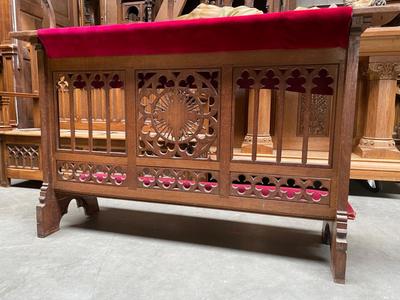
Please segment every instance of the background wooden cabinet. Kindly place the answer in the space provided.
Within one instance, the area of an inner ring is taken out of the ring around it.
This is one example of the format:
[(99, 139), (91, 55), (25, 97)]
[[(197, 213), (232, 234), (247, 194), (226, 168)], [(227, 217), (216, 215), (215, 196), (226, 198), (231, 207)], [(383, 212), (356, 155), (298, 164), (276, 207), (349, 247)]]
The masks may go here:
[[(17, 92), (38, 93), (37, 78), (37, 67), (35, 62), (31, 58), (35, 56), (33, 52), (34, 50), (29, 43), (11, 40), (7, 34), (11, 31), (33, 30), (49, 26), (47, 18), (44, 14), (40, 0), (2, 0), (0, 14), (0, 28), (1, 46), (0, 50), (1, 62), (1, 78), (0, 91)], [(19, 128), (34, 127), (34, 116), (35, 112), (33, 100), (11, 97), (5, 101), (10, 101), (10, 126)], [(78, 8), (76, 0), (53, 0), (52, 2), (55, 12), (56, 22), (57, 26), (71, 26), (78, 25)]]

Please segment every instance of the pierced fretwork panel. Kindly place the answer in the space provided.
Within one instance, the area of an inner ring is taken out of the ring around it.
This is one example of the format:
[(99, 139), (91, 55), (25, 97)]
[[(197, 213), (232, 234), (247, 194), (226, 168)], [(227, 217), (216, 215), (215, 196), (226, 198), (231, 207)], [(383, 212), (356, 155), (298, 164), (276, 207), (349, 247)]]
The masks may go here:
[(96, 71), (88, 73), (68, 72), (55, 74), (55, 82), (58, 107), (59, 129), (59, 148), (79, 151), (100, 152), (125, 152), (125, 120), (124, 73), (117, 71)]
[[(312, 94), (310, 108), (309, 133), (309, 137), (329, 137), (329, 124), (331, 109), (331, 105), (332, 97), (328, 95), (324, 95)], [(299, 101), (298, 118), (297, 128), (298, 136), (303, 135), (304, 125), (304, 117), (306, 101), (305, 95), (301, 93)]]
[(99, 184), (121, 186), (125, 183), (127, 176), (126, 167), (107, 164), (95, 164), (84, 162), (57, 161), (57, 176), (59, 180), (73, 182), (86, 183)]
[(35, 170), (40, 170), (40, 154), (39, 145), (25, 144), (8, 144), (7, 146), (8, 156), (7, 167), (14, 168), (26, 169)]
[(243, 197), (251, 197), (263, 199), (288, 201), (314, 203), (329, 205), (330, 179), (321, 179), (301, 178), (282, 176), (239, 173), (231, 173), (231, 195)]
[(277, 66), (254, 68), (238, 68), (234, 70), (235, 99), (234, 108), (234, 141), (233, 160), (256, 161), (276, 163), (292, 163), (306, 165), (330, 165), (331, 142), (333, 123), (333, 110), (336, 97), (337, 75), (338, 65), (309, 65), (305, 66)]
[(142, 71), (137, 73), (138, 89), (138, 156), (193, 159), (217, 159), (217, 149), (219, 125), (219, 70), (179, 70), (177, 71)]
[(199, 171), (179, 169), (170, 169), (158, 168), (144, 167), (138, 169), (138, 182), (140, 187), (147, 188), (167, 190), (187, 192), (196, 192), (218, 194), (218, 173), (213, 171)]

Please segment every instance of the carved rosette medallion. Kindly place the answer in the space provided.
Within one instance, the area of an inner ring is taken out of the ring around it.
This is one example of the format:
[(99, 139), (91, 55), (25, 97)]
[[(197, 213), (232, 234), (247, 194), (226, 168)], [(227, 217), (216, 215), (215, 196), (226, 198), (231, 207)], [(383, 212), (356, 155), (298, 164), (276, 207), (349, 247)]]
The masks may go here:
[(164, 139), (171, 142), (189, 142), (203, 127), (205, 113), (201, 105), (200, 99), (193, 93), (189, 90), (184, 90), (177, 88), (167, 88), (160, 94), (154, 102), (152, 118), (152, 125), (157, 133)]

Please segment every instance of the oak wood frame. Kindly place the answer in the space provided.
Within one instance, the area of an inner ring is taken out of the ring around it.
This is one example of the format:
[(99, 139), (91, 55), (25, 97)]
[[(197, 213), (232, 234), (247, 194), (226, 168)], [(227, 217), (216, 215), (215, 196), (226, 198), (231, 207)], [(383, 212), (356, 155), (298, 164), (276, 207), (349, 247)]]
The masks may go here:
[[(348, 49), (322, 49), (266, 51), (253, 51), (225, 53), (145, 56), (54, 59), (47, 58), (40, 44), (36, 46), (38, 55), (41, 121), (41, 149), (43, 173), (43, 183), (37, 208), (37, 228), (39, 237), (44, 237), (58, 230), (62, 215), (66, 213), (70, 200), (76, 199), (79, 206), (83, 206), (87, 215), (93, 215), (98, 211), (97, 196), (196, 206), (324, 220), (322, 240), (331, 244), (331, 269), (335, 281), (341, 283), (345, 281), (347, 242), (347, 203), (356, 87), (354, 83), (357, 79), (359, 39), (364, 20), (361, 16), (353, 18), (353, 28), (350, 35)], [(239, 66), (298, 65), (333, 64), (338, 65), (334, 131), (330, 166), (310, 166), (299, 164), (274, 164), (254, 162), (235, 162), (231, 160), (232, 145), (233, 67)], [(184, 69), (187, 68), (220, 68), (221, 84), (220, 90), (221, 100), (219, 123), (219, 161), (202, 161), (137, 157), (136, 122), (135, 118), (137, 107), (135, 70), (164, 69)], [(102, 155), (91, 153), (73, 153), (57, 150), (58, 127), (54, 89), (53, 72), (74, 71), (109, 70), (109, 69), (125, 71), (126, 86), (125, 90), (127, 155)], [(330, 200), (328, 205), (316, 205), (307, 203), (271, 200), (231, 196), (231, 172), (241, 172), (245, 169), (248, 172), (272, 174), (279, 176), (292, 176), (330, 179)], [(139, 188), (137, 181), (137, 168), (143, 166), (158, 166), (162, 167), (213, 170), (219, 172), (219, 194), (190, 193)], [(94, 189), (87, 189), (87, 183), (72, 182), (61, 180), (57, 174), (57, 161), (64, 160), (92, 163), (119, 164), (127, 167), (127, 180), (123, 186), (100, 184)]]

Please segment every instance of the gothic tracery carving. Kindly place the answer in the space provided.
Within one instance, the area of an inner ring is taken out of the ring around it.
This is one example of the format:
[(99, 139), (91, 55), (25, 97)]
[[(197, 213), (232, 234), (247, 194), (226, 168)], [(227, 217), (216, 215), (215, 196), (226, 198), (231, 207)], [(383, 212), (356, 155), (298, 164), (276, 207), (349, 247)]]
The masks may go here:
[(120, 186), (124, 184), (127, 177), (126, 170), (126, 166), (119, 166), (107, 164), (98, 164), (83, 162), (61, 161), (57, 161), (57, 169), (58, 179), (64, 181), (99, 184)]
[(213, 171), (199, 171), (179, 169), (161, 168), (143, 167), (138, 169), (138, 182), (140, 187), (145, 188), (169, 190), (185, 192), (196, 192), (218, 194), (218, 173)]
[(240, 173), (231, 173), (231, 195), (242, 197), (252, 197), (264, 199), (290, 201), (314, 203), (329, 205), (329, 197), (330, 181), (326, 179), (297, 178), (284, 176)]
[(139, 102), (138, 120), (139, 152), (140, 156), (176, 158), (210, 158), (211, 148), (216, 148), (217, 133), (219, 125), (218, 118), (219, 106), (218, 71), (185, 71), (174, 72), (170, 71), (148, 72), (138, 72), (138, 96)]
[(8, 167), (14, 168), (31, 169), (36, 170), (40, 169), (40, 158), (39, 145), (23, 144), (7, 144), (8, 158)]

